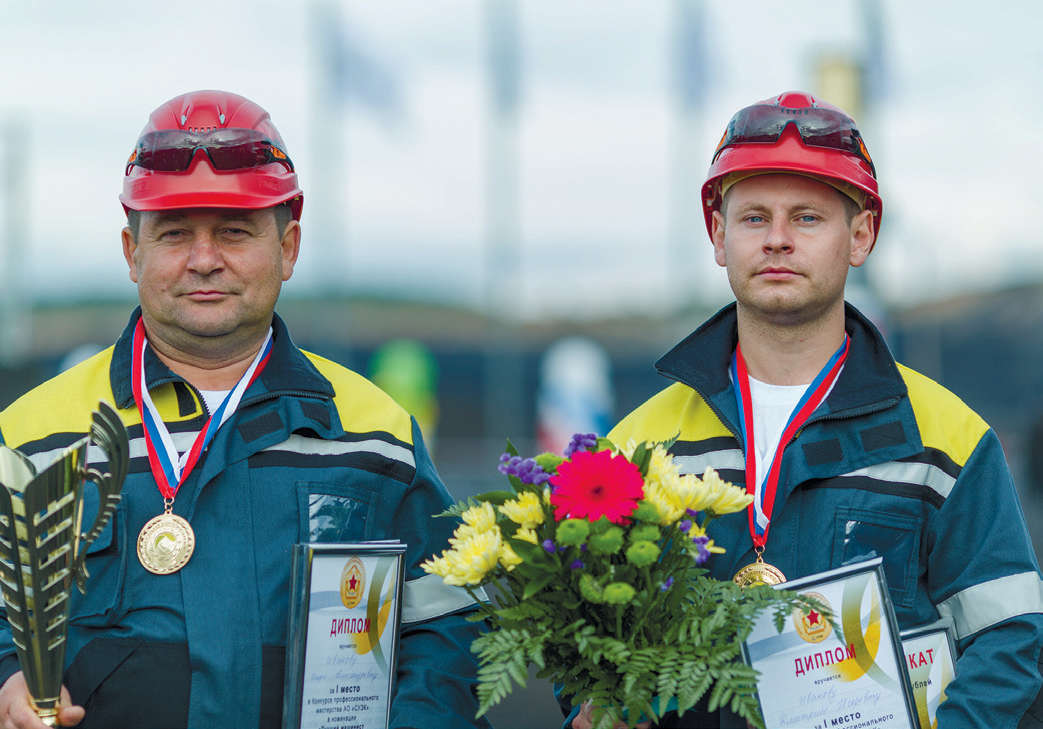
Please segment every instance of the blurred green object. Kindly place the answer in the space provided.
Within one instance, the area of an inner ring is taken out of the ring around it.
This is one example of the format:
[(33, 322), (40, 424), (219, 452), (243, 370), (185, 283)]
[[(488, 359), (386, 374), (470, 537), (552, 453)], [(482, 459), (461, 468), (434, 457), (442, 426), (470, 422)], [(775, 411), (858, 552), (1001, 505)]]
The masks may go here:
[(409, 339), (396, 339), (388, 342), (376, 350), (370, 359), (368, 371), (369, 379), (386, 392), (407, 411), (415, 417), (423, 432), (429, 449), (433, 448), (438, 415), (437, 390), (438, 368), (433, 356), (422, 343)]

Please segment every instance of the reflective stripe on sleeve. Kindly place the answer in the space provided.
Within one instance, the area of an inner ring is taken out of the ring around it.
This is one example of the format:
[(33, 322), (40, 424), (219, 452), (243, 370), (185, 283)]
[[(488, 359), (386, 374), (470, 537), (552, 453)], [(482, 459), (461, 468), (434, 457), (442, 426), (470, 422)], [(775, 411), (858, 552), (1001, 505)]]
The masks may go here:
[(716, 470), (732, 469), (741, 471), (745, 470), (745, 461), (742, 451), (738, 449), (729, 449), (727, 450), (713, 451), (697, 455), (685, 455), (675, 456), (674, 460), (678, 467), (681, 474), (694, 474), (701, 477), (707, 467), (712, 467)]
[(1043, 582), (1037, 572), (1024, 572), (981, 583), (960, 591), (938, 605), (937, 609), (941, 615), (951, 617), (956, 627), (957, 638), (964, 638), (1005, 620), (1018, 615), (1033, 613), (1043, 613)]
[(944, 499), (948, 497), (955, 484), (956, 479), (938, 467), (927, 463), (891, 461), (886, 463), (872, 465), (845, 473), (843, 477), (863, 476), (885, 482), (902, 483), (917, 485), (925, 485)]
[[(385, 458), (399, 462), (415, 468), (415, 459), (411, 449), (376, 439), (357, 441), (343, 441), (308, 438), (294, 433), (284, 441), (262, 450), (270, 452), (284, 452), (307, 455), (333, 456), (364, 452), (376, 454)], [(29, 459), (39, 471), (54, 462), (68, 447), (63, 447), (30, 455)], [(175, 448), (180, 452), (187, 450), (193, 443), (198, 431), (171, 433)], [(144, 438), (140, 437), (129, 440), (129, 459), (146, 457), (147, 453)], [(88, 454), (88, 463), (96, 463), (105, 460), (105, 455), (98, 446), (91, 445)]]
[(341, 455), (350, 453), (365, 452), (375, 453), (391, 460), (399, 461), (411, 467), (415, 467), (415, 461), (412, 451), (407, 448), (376, 439), (350, 442), (305, 437), (294, 433), (282, 442), (264, 449), (266, 451), (281, 451), (309, 455)]
[[(474, 601), (464, 588), (446, 585), (441, 576), (429, 574), (416, 579), (406, 581), (404, 587), (404, 598), (402, 612), (402, 623), (420, 622), (476, 605)], [(488, 599), (483, 588), (477, 587), (473, 590), (483, 601)]]

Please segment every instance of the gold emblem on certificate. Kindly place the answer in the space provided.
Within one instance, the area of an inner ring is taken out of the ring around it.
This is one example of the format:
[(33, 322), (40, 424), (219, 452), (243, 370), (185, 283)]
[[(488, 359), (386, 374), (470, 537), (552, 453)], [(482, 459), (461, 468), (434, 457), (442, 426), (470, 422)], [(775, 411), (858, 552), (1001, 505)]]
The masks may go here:
[[(792, 614), (794, 627), (801, 638), (808, 643), (818, 643), (826, 639), (832, 633), (832, 626), (824, 615), (813, 609), (804, 610), (797, 607)], [(816, 599), (832, 612), (832, 607), (825, 596), (817, 592), (803, 592), (803, 596)]]
[(164, 575), (176, 572), (187, 564), (193, 553), (195, 544), (194, 533), (189, 523), (183, 518), (168, 511), (149, 520), (142, 529), (137, 540), (137, 552), (139, 560), (145, 569), (157, 575)]
[(733, 577), (733, 581), (741, 587), (757, 585), (777, 585), (786, 581), (784, 574), (777, 568), (765, 562), (759, 553), (756, 561), (740, 569)]
[(342, 603), (347, 609), (353, 609), (360, 603), (365, 585), (365, 568), (360, 558), (352, 556), (346, 563), (341, 574), (340, 594)]

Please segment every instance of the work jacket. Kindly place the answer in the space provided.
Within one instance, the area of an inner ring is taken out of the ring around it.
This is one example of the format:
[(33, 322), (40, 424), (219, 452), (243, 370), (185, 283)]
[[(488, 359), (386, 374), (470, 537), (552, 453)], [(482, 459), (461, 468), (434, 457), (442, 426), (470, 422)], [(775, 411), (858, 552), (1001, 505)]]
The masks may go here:
[[(391, 727), (452, 728), (487, 725), (473, 720), (477, 707), (472, 691), (476, 667), (468, 647), (477, 632), (461, 612), (474, 603), (464, 592), (422, 572), (418, 564), (447, 544), (452, 520), (430, 518), (451, 503), (426, 451), (416, 422), (387, 395), (356, 373), (295, 347), (282, 321), (275, 316), (273, 348), (266, 367), (245, 393), (237, 412), (220, 427), (203, 456), (176, 494), (172, 512), (189, 520), (196, 538), (195, 552), (186, 566), (172, 575), (148, 573), (136, 555), (136, 540), (145, 522), (163, 512), (163, 500), (149, 467), (140, 418), (131, 389), (132, 332), (140, 314), (136, 311), (117, 344), (29, 392), (0, 414), (3, 442), (24, 452), (39, 469), (84, 434), (99, 399), (113, 403), (129, 431), (131, 463), (116, 513), (103, 535), (88, 548), (86, 595), (73, 590), (64, 679), (74, 702), (86, 707), (85, 728), (280, 727), (292, 548), (295, 543), (397, 539), (407, 544), (400, 649)], [(146, 353), (146, 379), (152, 398), (179, 451), (186, 449), (209, 416), (196, 389), (172, 372), (148, 349)], [(0, 639), (0, 680), (19, 669), (5, 621)], [(97, 508), (97, 491), (87, 486), (86, 525)]]
[[(960, 659), (937, 716), (941, 729), (1009, 728), (1032, 723), (1041, 682), (1039, 661), (1043, 635), (1043, 584), (1013, 483), (996, 433), (949, 390), (894, 361), (878, 331), (851, 306), (846, 307), (846, 329), (851, 338), (848, 358), (830, 394), (785, 448), (764, 559), (792, 579), (827, 570), (864, 557), (881, 556), (888, 587), (901, 630), (949, 616), (954, 621)], [(727, 480), (745, 486), (743, 442), (729, 364), (737, 343), (735, 304), (723, 309), (656, 363), (659, 372), (676, 381), (630, 413), (609, 435), (611, 441), (678, 439), (671, 449), (684, 473), (702, 474), (711, 465)], [(712, 576), (726, 581), (756, 558), (745, 511), (718, 518), (710, 527), (710, 537), (727, 551), (710, 559)], [(722, 726), (746, 726), (732, 718), (722, 717)]]

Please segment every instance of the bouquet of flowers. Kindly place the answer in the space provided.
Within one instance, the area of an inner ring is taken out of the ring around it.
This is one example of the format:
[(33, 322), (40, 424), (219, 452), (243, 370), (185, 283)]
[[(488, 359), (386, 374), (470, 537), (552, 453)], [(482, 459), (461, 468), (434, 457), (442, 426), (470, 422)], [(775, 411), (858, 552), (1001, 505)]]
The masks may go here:
[[(680, 474), (666, 443), (629, 443), (623, 448), (592, 434), (576, 434), (562, 457), (549, 453), (522, 459), (510, 443), (498, 466), (512, 488), (475, 496), (438, 515), (462, 518), (446, 551), (422, 564), (423, 569), (471, 592), (490, 628), (471, 645), (479, 660), (479, 716), (508, 695), (514, 682), (524, 687), (530, 663), (561, 687), (574, 705), (590, 700), (598, 727), (658, 719), (668, 711), (685, 712), (709, 690), (709, 710), (725, 705), (755, 726), (762, 726), (756, 695), (756, 672), (741, 660), (741, 646), (761, 610), (773, 608), (778, 628), (803, 599), (765, 586), (745, 587), (708, 578), (705, 562), (721, 550), (706, 534), (706, 525), (717, 516), (744, 509), (753, 498), (709, 469), (701, 476)], [(479, 599), (477, 587), (490, 587), (491, 603)]]

